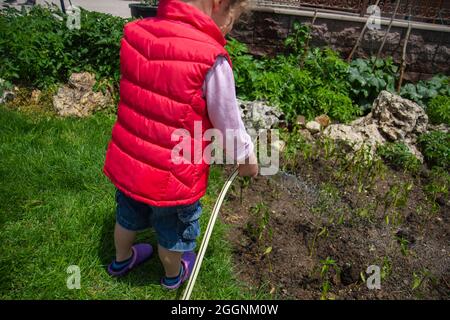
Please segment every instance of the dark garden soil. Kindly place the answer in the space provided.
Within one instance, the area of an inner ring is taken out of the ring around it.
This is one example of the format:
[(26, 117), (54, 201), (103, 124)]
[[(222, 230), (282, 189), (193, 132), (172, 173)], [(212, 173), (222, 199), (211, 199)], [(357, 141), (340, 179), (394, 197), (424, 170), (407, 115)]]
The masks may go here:
[[(359, 192), (354, 185), (342, 185), (333, 178), (333, 166), (321, 160), (303, 163), (300, 158), (295, 174), (280, 173), (271, 177), (258, 177), (245, 184), (244, 179), (236, 180), (221, 213), (223, 221), (232, 227), (228, 237), (233, 247), (235, 268), (238, 278), (251, 286), (258, 287), (280, 299), (448, 299), (450, 295), (450, 211), (447, 199), (438, 198), (434, 206), (421, 189), (427, 180), (422, 176), (413, 177), (389, 168), (369, 192)], [(386, 206), (386, 194), (396, 184), (404, 186), (411, 182), (405, 204), (392, 207)], [(381, 275), (381, 289), (368, 289), (366, 282), (370, 276), (365, 270), (372, 265), (380, 266)]]

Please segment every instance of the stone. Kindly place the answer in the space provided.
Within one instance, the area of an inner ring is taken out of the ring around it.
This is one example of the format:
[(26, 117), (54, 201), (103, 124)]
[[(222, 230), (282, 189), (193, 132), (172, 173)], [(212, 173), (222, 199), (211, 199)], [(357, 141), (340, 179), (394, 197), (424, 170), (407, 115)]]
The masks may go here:
[(423, 161), (423, 156), (417, 148), (415, 144), (419, 135), (426, 132), (428, 124), (428, 118), (423, 108), (414, 102), (403, 98), (399, 96), (386, 91), (382, 91), (374, 102), (371, 112), (366, 116), (358, 119), (349, 124), (339, 124), (331, 125), (324, 130), (324, 134), (334, 140), (346, 141), (354, 150), (358, 150), (364, 145), (369, 146), (373, 155), (377, 147), (387, 142), (403, 142), (420, 161)]
[(353, 150), (359, 150), (364, 144), (370, 147), (372, 153), (374, 153), (376, 149), (377, 145), (384, 144), (386, 141), (381, 135), (378, 130), (377, 126), (375, 124), (371, 124), (359, 126), (355, 126), (342, 124), (338, 124), (330, 126), (324, 130), (324, 134), (334, 140), (338, 141), (342, 141), (347, 143), (352, 146)]
[(271, 129), (283, 126), (286, 124), (285, 117), (284, 113), (279, 110), (275, 107), (267, 105), (262, 101), (243, 101), (238, 98), (238, 103), (241, 114), (244, 124), (247, 129), (261, 130), (262, 129)]
[(321, 124), (315, 121), (309, 121), (306, 125), (306, 129), (307, 129), (313, 134), (320, 132), (321, 128)]
[(306, 129), (301, 129), (298, 131), (301, 136), (305, 138), (306, 141), (310, 142), (314, 141), (314, 139), (311, 133)]
[(81, 73), (73, 73), (70, 78), (67, 85), (60, 87), (57, 93), (53, 98), (53, 105), (57, 114), (64, 117), (66, 116), (85, 117), (90, 115), (94, 112), (103, 108), (112, 103), (111, 95), (108, 90), (105, 95), (101, 92), (94, 92), (93, 87), (95, 83), (95, 75), (85, 72)]
[(321, 115), (317, 117), (314, 120), (320, 124), (322, 128), (326, 128), (327, 127), (331, 124), (331, 120), (328, 115)]
[(306, 120), (305, 116), (299, 115), (296, 120), (296, 124), (303, 128), (306, 126)]
[(14, 100), (16, 96), (16, 92), (18, 91), (18, 88), (16, 87), (11, 88), (11, 86), (8, 82), (3, 79), (0, 78), (0, 104), (8, 102)]
[(283, 140), (279, 139), (280, 140), (277, 140), (272, 143), (272, 147), (276, 149), (279, 153), (283, 152), (286, 146), (286, 144)]
[(35, 104), (39, 103), (40, 98), (42, 93), (40, 90), (36, 89), (37, 90), (33, 90), (31, 96), (31, 102)]
[(424, 109), (414, 102), (391, 93), (387, 91), (382, 91), (374, 102), (371, 114), (371, 118), (368, 118), (368, 121), (372, 121), (377, 124), (381, 133), (390, 141), (407, 140), (415, 141), (419, 135), (427, 131), (428, 121), (428, 117), (425, 112)]
[(449, 133), (450, 132), (450, 128), (449, 126), (445, 124), (441, 124), (437, 125), (429, 124), (428, 127), (427, 131), (440, 131), (445, 133)]

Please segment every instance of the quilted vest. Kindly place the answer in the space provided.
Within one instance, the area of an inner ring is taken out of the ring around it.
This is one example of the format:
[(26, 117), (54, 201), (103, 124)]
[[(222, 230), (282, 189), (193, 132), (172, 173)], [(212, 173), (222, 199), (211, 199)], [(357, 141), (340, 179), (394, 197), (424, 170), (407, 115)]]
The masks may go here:
[[(191, 137), (190, 143), (200, 145), (202, 152), (210, 142), (203, 139), (203, 133), (212, 126), (208, 117), (205, 99), (203, 97), (202, 87), (207, 73), (219, 55), (225, 56), (232, 65), (224, 46), (226, 42), (220, 30), (211, 18), (195, 7), (178, 0), (161, 0), (156, 17), (136, 20), (125, 25), (120, 54), (121, 69), (120, 96), (117, 115), (117, 120), (112, 129), (112, 138), (108, 146), (103, 171), (116, 187), (128, 196), (138, 201), (155, 206), (171, 206), (191, 204), (203, 196), (206, 191), (209, 172), (209, 166), (202, 157), (199, 163), (194, 162), (177, 164), (172, 161), (172, 150), (181, 140), (171, 141), (172, 133), (177, 129), (187, 130)], [(194, 142), (194, 124), (197, 120), (201, 122), (201, 141)]]

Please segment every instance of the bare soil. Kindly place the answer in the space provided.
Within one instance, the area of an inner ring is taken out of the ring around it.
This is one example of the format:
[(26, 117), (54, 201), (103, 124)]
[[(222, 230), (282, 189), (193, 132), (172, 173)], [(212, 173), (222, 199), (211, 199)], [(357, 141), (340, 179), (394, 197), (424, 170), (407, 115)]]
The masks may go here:
[[(333, 167), (321, 159), (311, 164), (299, 160), (298, 169), (292, 174), (280, 173), (271, 177), (256, 177), (247, 186), (242, 180), (236, 180), (221, 213), (223, 221), (231, 226), (229, 238), (234, 249), (234, 263), (238, 278), (251, 286), (270, 292), (277, 299), (448, 299), (450, 295), (450, 212), (447, 199), (437, 199), (437, 209), (432, 210), (432, 203), (427, 200), (422, 187), (426, 182), (423, 176), (413, 177), (391, 169), (376, 184), (370, 192), (358, 192), (354, 186), (344, 186), (334, 181), (332, 174)], [(397, 208), (385, 208), (383, 200), (390, 186), (410, 180), (412, 185), (405, 205)], [(365, 272), (370, 265), (380, 266), (381, 275), (381, 289), (368, 289), (367, 280), (371, 275)], [(268, 222), (264, 223), (261, 217), (267, 212)], [(329, 267), (323, 267), (327, 258), (329, 263)], [(389, 212), (390, 220), (385, 219)]]

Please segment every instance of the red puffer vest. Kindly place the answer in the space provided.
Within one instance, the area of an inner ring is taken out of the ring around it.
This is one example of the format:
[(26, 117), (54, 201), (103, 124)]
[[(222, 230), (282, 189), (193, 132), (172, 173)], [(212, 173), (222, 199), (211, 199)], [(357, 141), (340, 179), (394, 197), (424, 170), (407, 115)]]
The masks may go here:
[(203, 133), (212, 126), (208, 117), (205, 99), (202, 96), (202, 87), (207, 73), (219, 55), (229, 58), (224, 46), (226, 42), (220, 30), (211, 18), (196, 8), (178, 0), (162, 0), (159, 5), (157, 17), (133, 21), (125, 25), (120, 54), (121, 64), (120, 99), (117, 120), (112, 131), (112, 139), (108, 147), (103, 171), (118, 189), (135, 200), (156, 206), (170, 206), (190, 204), (202, 197), (206, 191), (210, 166), (202, 159), (200, 164), (191, 163), (175, 164), (171, 158), (172, 150), (180, 141), (171, 141), (172, 132), (179, 128), (187, 130), (191, 136), (191, 145), (194, 146), (194, 121), (201, 121), (202, 141), (195, 143), (201, 145), (203, 151), (210, 142), (203, 139)]

